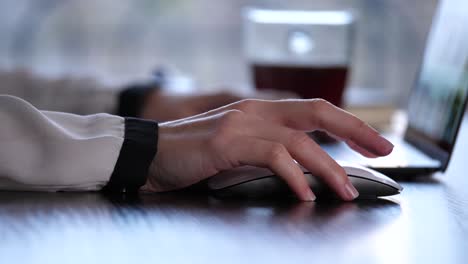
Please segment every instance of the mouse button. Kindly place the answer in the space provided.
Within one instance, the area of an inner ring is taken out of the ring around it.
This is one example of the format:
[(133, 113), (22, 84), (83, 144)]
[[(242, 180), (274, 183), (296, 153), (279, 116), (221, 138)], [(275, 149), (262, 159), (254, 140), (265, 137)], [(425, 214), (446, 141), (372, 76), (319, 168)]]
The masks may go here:
[(343, 166), (343, 167), (348, 175), (353, 175), (384, 183), (389, 185), (400, 190), (402, 189), (400, 185), (393, 180), (387, 176), (379, 172), (372, 169), (357, 165), (352, 165), (354, 166)]
[(220, 189), (245, 182), (264, 177), (272, 175), (272, 173), (269, 169), (256, 167), (252, 166), (244, 166), (236, 168), (229, 170), (223, 171), (213, 176), (207, 180), (207, 184), (208, 188), (216, 190), (216, 189)]
[(377, 179), (377, 178), (373, 172), (368, 169), (358, 166), (350, 166), (344, 165), (343, 168), (348, 175), (355, 175), (361, 177), (378, 180)]
[(350, 180), (353, 185), (358, 191), (360, 195), (361, 198), (366, 197), (374, 197), (387, 196), (394, 195), (399, 193), (399, 190), (393, 187), (383, 183), (378, 182), (368, 179), (351, 176), (350, 175)]
[(380, 180), (380, 181), (393, 187), (397, 189), (399, 190), (397, 191), (402, 191), (403, 189), (403, 187), (395, 181), (387, 176), (377, 171), (373, 171), (375, 177)]
[[(370, 174), (371, 175), (365, 174), (365, 178), (367, 178), (378, 181), (391, 186), (399, 190), (400, 191), (404, 188), (395, 181), (384, 174), (375, 170), (369, 168), (363, 167), (359, 167), (362, 171)], [(362, 176), (359, 174), (354, 174), (357, 176)]]

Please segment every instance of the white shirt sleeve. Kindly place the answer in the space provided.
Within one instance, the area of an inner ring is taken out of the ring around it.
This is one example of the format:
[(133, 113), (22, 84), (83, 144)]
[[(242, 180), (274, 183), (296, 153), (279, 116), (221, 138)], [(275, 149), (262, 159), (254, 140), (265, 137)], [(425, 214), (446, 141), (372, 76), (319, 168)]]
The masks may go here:
[(63, 191), (100, 190), (108, 183), (116, 165), (125, 135), (125, 118), (106, 114), (98, 114), (85, 116), (56, 112), (40, 111), (27, 102), (16, 97), (5, 95), (0, 95), (0, 190)]

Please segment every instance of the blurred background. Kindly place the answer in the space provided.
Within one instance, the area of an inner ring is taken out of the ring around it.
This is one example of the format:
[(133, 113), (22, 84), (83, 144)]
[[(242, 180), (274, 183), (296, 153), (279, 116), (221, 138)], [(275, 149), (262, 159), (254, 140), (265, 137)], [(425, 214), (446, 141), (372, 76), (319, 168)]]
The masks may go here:
[(150, 75), (155, 68), (162, 66), (177, 70), (187, 80), (185, 84), (199, 90), (210, 91), (223, 87), (236, 90), (251, 90), (253, 85), (242, 44), (242, 9), (247, 7), (278, 9), (329, 10), (341, 9), (350, 10), (356, 17), (356, 31), (351, 72), (345, 102), (353, 104), (378, 100), (385, 104), (404, 106), (410, 88), (414, 80), (423, 52), (424, 44), (437, 3), (437, 0), (314, 0), (302, 0), (282, 1), (276, 0), (226, 1), (204, 0), (5, 0), (0, 0), (0, 68), (7, 69), (26, 67), (46, 76), (81, 76), (92, 77), (111, 84), (123, 84)]

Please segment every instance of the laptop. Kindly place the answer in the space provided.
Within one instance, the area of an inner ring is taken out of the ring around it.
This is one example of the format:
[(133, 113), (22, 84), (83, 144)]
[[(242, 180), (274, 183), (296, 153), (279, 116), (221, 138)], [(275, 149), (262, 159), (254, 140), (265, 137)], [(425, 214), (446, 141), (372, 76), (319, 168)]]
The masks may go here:
[(394, 151), (388, 156), (375, 159), (368, 159), (350, 150), (344, 143), (322, 144), (323, 148), (335, 159), (361, 164), (391, 176), (404, 175), (427, 174), (438, 171), (445, 171), (449, 162), (466, 108), (468, 93), (468, 0), (446, 0), (440, 2), (428, 39), (420, 69), (410, 94), (407, 110), (408, 118), (408, 125), (403, 137), (385, 135), (395, 146)]

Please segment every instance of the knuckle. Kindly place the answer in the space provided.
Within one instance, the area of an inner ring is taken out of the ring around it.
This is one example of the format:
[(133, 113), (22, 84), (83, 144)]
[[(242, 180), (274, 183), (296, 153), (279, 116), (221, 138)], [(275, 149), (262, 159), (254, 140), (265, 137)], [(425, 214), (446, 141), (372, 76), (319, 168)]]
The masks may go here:
[(269, 150), (268, 155), (268, 159), (271, 163), (275, 163), (279, 161), (284, 158), (284, 156), (287, 151), (285, 147), (282, 144), (278, 143), (274, 143)]
[(242, 111), (235, 109), (231, 110), (229, 110), (223, 113), (220, 119), (220, 128), (229, 127), (229, 128), (236, 125), (243, 120), (245, 115)]
[(362, 120), (358, 118), (355, 118), (354, 125), (356, 129), (361, 130), (365, 129), (367, 126), (367, 124)]
[(321, 98), (319, 98), (311, 100), (311, 104), (314, 109), (318, 111), (322, 110), (327, 107), (330, 103), (327, 101)]
[(323, 127), (324, 117), (330, 109), (332, 105), (332, 104), (325, 100), (320, 98), (316, 99), (311, 100), (311, 105), (312, 113), (315, 121), (315, 125), (318, 129), (319, 128)]
[(258, 102), (254, 99), (244, 99), (242, 100), (237, 102), (236, 105), (236, 109), (240, 110), (244, 112), (248, 112), (251, 111), (252, 107), (253, 109)]

